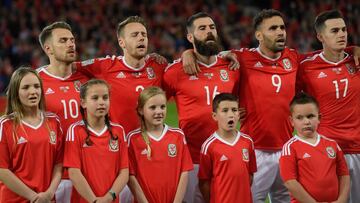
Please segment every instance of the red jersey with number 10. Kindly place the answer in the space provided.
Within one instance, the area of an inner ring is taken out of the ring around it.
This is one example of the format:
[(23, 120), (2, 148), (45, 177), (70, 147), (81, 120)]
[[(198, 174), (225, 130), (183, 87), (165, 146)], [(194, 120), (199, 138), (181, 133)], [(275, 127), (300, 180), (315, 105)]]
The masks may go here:
[(331, 62), (325, 59), (323, 53), (319, 53), (301, 62), (299, 73), (299, 88), (315, 97), (318, 101), (320, 105), (321, 121), (318, 130), (319, 133), (327, 135), (330, 139), (335, 139), (345, 153), (360, 153), (360, 72), (356, 67), (354, 63), (353, 56), (346, 54), (345, 58), (337, 63)]
[(299, 60), (298, 53), (294, 50), (286, 48), (282, 51), (280, 56), (276, 59), (272, 59), (267, 57), (260, 52), (259, 48), (243, 49), (233, 52), (239, 56), (241, 75), (240, 84), (240, 107), (246, 108), (246, 116), (241, 126), (241, 131), (247, 134), (251, 135), (255, 145), (255, 149), (266, 150), (281, 150), (284, 143), (290, 139), (293, 130), (288, 118), (289, 114), (289, 104), (295, 93), (295, 83)]
[(184, 131), (192, 159), (194, 163), (199, 163), (200, 150), (203, 143), (217, 128), (217, 124), (212, 117), (212, 101), (215, 96), (220, 93), (233, 93), (237, 96), (239, 79), (239, 71), (229, 71), (228, 66), (229, 62), (217, 56), (216, 60), (213, 64), (207, 65), (198, 62), (201, 70), (198, 76), (192, 75), (187, 75), (183, 70), (182, 62), (180, 60), (176, 61), (167, 68), (164, 75), (164, 88), (168, 96), (174, 96), (176, 102), (179, 118), (179, 126)]

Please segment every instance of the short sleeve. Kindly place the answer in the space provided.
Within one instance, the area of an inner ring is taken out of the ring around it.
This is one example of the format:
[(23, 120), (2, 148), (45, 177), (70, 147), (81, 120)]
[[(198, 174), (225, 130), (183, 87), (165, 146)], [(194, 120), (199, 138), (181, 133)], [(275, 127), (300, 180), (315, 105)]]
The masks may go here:
[(280, 169), (280, 174), (284, 182), (293, 179), (297, 179), (297, 171), (296, 154), (295, 150), (290, 146), (289, 150), (284, 150), (284, 148), (279, 161)]
[(0, 132), (0, 168), (4, 168), (8, 169), (10, 166), (10, 157), (9, 146), (11, 146), (8, 142), (6, 132), (7, 134), (7, 130), (6, 130), (3, 122), (1, 122), (1, 128), (0, 126), (1, 131)]
[(64, 167), (71, 168), (76, 168), (81, 169), (80, 150), (81, 144), (79, 138), (80, 136), (76, 134), (80, 132), (81, 132), (79, 127), (76, 127), (73, 125), (69, 127), (66, 138), (64, 156)]
[(343, 152), (339, 146), (337, 144), (337, 150), (338, 148), (337, 152), (336, 161), (336, 171), (338, 176), (342, 176), (349, 175), (349, 171), (347, 165)]
[(56, 128), (57, 134), (57, 141), (58, 141), (56, 149), (56, 158), (55, 162), (56, 164), (63, 163), (64, 157), (64, 151), (65, 139), (64, 134), (62, 130), (61, 125), (59, 120), (57, 120), (56, 124), (57, 130)]
[(129, 163), (128, 150), (128, 146), (127, 142), (125, 138), (125, 133), (123, 129), (122, 130), (121, 140), (120, 147), (120, 151), (119, 149), (120, 155), (120, 169), (124, 169), (129, 168)]
[(210, 180), (212, 177), (212, 163), (211, 158), (209, 154), (209, 152), (208, 150), (206, 154), (202, 153), (200, 155), (200, 163), (199, 167), (198, 178), (204, 180)]
[(249, 173), (252, 174), (256, 172), (257, 170), (256, 156), (255, 153), (253, 146), (254, 145), (250, 145), (249, 156), (250, 160), (249, 161)]
[(188, 147), (186, 143), (183, 144), (182, 161), (182, 171), (189, 171), (193, 170), (193, 165), (192, 161)]

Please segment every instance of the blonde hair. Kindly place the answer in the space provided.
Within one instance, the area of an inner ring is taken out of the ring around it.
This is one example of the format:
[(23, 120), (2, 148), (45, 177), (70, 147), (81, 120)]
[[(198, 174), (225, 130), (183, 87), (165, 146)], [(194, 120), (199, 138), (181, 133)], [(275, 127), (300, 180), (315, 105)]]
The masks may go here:
[(147, 131), (146, 128), (144, 116), (140, 114), (140, 110), (142, 110), (149, 99), (157, 95), (164, 95), (166, 99), (166, 95), (165, 92), (159, 87), (155, 86), (151, 86), (146, 88), (140, 93), (140, 94), (138, 98), (137, 109), (137, 113), (139, 117), (141, 125), (141, 134), (147, 146), (147, 152), (148, 150), (147, 157), (149, 159), (151, 159), (151, 149), (150, 145), (151, 145), (149, 137), (146, 132)]
[[(7, 89), (7, 102), (6, 111), (5, 113), (10, 120), (11, 118), (14, 122), (13, 128), (14, 128), (13, 132), (14, 140), (18, 141), (17, 140), (17, 137), (15, 129), (20, 123), (21, 119), (23, 119), (25, 110), (23, 105), (20, 100), (19, 96), (19, 92), (20, 86), (22, 80), (26, 75), (31, 74), (35, 75), (39, 81), (41, 90), (41, 95), (38, 107), (39, 110), (43, 112), (45, 111), (45, 98), (43, 89), (43, 85), (42, 81), (40, 77), (36, 71), (30, 67), (20, 67), (13, 73), (9, 83), (9, 85)], [(49, 132), (50, 132), (49, 126), (48, 128)], [(45, 117), (44, 115), (44, 119), (46, 119)]]

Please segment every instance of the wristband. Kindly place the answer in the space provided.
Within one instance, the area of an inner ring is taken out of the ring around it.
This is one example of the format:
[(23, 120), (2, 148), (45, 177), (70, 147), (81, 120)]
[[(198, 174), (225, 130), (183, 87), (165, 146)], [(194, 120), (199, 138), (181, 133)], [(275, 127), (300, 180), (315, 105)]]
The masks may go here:
[(108, 191), (108, 192), (111, 196), (114, 202), (115, 199), (116, 201), (116, 197), (117, 197), (115, 192), (114, 192), (111, 190)]

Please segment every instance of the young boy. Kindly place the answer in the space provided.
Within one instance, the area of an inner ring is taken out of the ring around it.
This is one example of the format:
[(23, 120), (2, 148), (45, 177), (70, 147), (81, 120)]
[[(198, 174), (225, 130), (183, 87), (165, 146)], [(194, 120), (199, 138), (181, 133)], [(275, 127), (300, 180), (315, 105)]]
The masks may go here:
[(349, 172), (345, 161), (343, 153), (336, 142), (317, 133), (317, 129), (320, 122), (319, 106), (317, 101), (311, 96), (305, 93), (301, 92), (292, 99), (290, 106), (291, 115), (290, 120), (292, 125), (298, 133), (283, 146), (282, 154), (280, 160), (280, 172), (285, 184), (292, 196), (291, 203), (304, 202), (310, 203), (321, 202), (347, 202), (350, 184)]
[(211, 135), (202, 145), (200, 157), (200, 166), (198, 175), (199, 179), (199, 187), (206, 202), (212, 202), (231, 203), (235, 202), (252, 203), (251, 186), (253, 174), (256, 170), (256, 163), (253, 142), (249, 136), (237, 131), (236, 127), (239, 120), (239, 115), (238, 100), (234, 95), (227, 93), (221, 93), (214, 98), (212, 106), (213, 113), (212, 114), (213, 119), (218, 123), (218, 130)]

